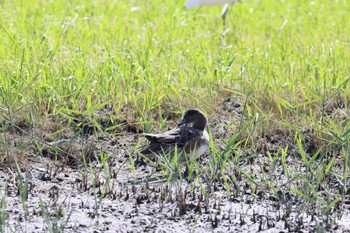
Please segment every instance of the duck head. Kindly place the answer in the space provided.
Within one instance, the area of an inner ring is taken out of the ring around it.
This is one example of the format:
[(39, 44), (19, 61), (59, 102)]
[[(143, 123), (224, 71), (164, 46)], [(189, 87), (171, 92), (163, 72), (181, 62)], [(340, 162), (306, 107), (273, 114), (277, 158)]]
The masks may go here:
[(202, 130), (204, 130), (207, 123), (207, 119), (203, 112), (197, 109), (193, 109), (186, 111), (186, 112), (182, 120), (178, 125), (179, 126), (186, 124), (192, 123), (194, 128)]

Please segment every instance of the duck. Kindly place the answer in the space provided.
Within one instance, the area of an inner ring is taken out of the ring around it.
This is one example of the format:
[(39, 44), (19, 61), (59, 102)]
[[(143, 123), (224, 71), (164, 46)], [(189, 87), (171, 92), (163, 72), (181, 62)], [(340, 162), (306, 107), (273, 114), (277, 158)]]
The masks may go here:
[[(208, 121), (207, 118), (201, 110), (197, 109), (193, 109), (186, 111), (183, 118), (176, 128), (168, 131), (157, 134), (145, 133), (143, 134), (150, 143), (149, 145), (140, 151), (144, 156), (155, 154), (169, 154), (173, 155), (177, 153), (181, 161), (184, 161), (185, 153), (190, 160), (195, 160), (202, 156), (209, 148), (209, 137), (208, 133), (205, 129)], [(177, 150), (175, 153), (175, 149)]]

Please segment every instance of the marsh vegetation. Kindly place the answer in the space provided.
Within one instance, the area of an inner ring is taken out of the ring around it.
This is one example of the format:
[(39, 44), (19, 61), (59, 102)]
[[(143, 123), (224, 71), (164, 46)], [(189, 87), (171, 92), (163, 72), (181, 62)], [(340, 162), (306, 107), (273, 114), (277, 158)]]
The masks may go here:
[[(349, 32), (350, 4), (347, 0), (284, 1), (248, 0), (231, 6), (224, 29), (220, 15), (221, 7), (184, 9), (182, 1), (107, 1), (103, 0), (81, 1), (14, 1), (0, 1), (0, 136), (0, 232), (101, 232), (106, 231), (137, 232), (169, 231), (178, 232), (235, 231), (246, 232), (267, 230), (282, 232), (341, 232), (350, 230), (350, 193), (349, 189), (350, 119), (349, 103), (350, 49)], [(209, 116), (208, 130), (211, 138), (210, 150), (202, 158), (182, 164), (166, 156), (151, 158), (141, 156), (137, 149), (147, 141), (139, 135), (144, 132), (161, 132), (176, 126), (184, 110), (198, 107)]]

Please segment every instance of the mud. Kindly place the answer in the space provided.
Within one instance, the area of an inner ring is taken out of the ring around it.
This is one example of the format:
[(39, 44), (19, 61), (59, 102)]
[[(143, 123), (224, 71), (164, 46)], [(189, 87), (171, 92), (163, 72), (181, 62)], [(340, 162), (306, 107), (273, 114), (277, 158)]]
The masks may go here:
[[(327, 176), (323, 182), (316, 182), (295, 152), (287, 155), (285, 164), (290, 168), (287, 174), (279, 159), (273, 162), (266, 154), (260, 153), (254, 155), (237, 149), (232, 153), (224, 169), (216, 169), (217, 175), (213, 176), (206, 174), (210, 169), (194, 169), (195, 175), (191, 177), (179, 173), (170, 178), (169, 174), (153, 163), (142, 161), (134, 152), (135, 146), (144, 143), (137, 130), (127, 130), (114, 135), (101, 134), (97, 136), (92, 133), (62, 144), (61, 148), (66, 154), (59, 150), (55, 150), (44, 144), (41, 153), (37, 149), (27, 160), (25, 166), (21, 165), (21, 172), (17, 171), (15, 166), (4, 167), (0, 169), (3, 232), (211, 232), (317, 232), (321, 231), (336, 232), (350, 232), (350, 193), (342, 187), (350, 180), (337, 179), (333, 176)], [(227, 99), (222, 108), (226, 115), (211, 120), (210, 126), (215, 143), (220, 148), (225, 148), (225, 142), (233, 136), (232, 126), (239, 124), (240, 105)], [(261, 150), (277, 151), (284, 142), (276, 138), (265, 139), (267, 147)], [(213, 163), (210, 152), (199, 161), (202, 168), (208, 168)], [(306, 189), (310, 185), (310, 199), (298, 194), (298, 186)], [(341, 172), (344, 167), (340, 158), (334, 161), (334, 172)], [(86, 163), (74, 161), (74, 156), (80, 151), (85, 157)], [(335, 204), (329, 205), (342, 191), (342, 199)], [(316, 183), (320, 186), (311, 188)], [(290, 149), (297, 146), (290, 145)]]

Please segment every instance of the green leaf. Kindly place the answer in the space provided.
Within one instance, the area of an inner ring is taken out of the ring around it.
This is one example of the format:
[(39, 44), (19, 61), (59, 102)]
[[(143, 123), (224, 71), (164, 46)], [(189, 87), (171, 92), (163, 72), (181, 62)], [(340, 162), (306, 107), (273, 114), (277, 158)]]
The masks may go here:
[(335, 199), (330, 203), (328, 205), (322, 212), (323, 215), (327, 214), (331, 209), (332, 208), (339, 202), (340, 202), (342, 198), (340, 197), (338, 197)]

